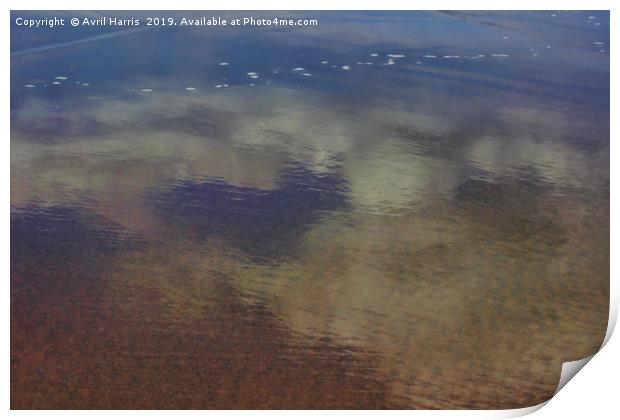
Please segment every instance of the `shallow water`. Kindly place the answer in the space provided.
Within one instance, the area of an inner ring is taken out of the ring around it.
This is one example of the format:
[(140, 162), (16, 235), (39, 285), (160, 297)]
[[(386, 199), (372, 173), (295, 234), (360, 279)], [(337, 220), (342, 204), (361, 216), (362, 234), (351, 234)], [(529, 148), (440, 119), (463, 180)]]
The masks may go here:
[[(516, 408), (540, 403), (554, 394), (563, 362), (588, 356), (600, 346), (606, 329), (609, 294), (609, 14), (600, 12), (309, 12), (276, 14), (319, 19), (318, 28), (156, 28), (105, 36), (111, 29), (28, 31), (12, 26), (11, 91), (11, 408)], [(211, 16), (205, 12), (177, 12), (164, 16)], [(13, 12), (14, 16), (47, 16), (41, 12)]]

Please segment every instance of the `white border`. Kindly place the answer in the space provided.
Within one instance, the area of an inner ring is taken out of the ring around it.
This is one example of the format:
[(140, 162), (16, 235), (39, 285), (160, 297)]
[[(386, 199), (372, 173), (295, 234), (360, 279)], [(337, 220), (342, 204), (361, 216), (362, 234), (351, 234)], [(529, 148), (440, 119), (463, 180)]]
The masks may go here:
[[(1, 57), (3, 61), (2, 69), (5, 82), (3, 86), (2, 116), (5, 123), (2, 146), (3, 172), (5, 177), (1, 185), (5, 211), (10, 210), (10, 164), (9, 141), (10, 112), (9, 107), (9, 85), (10, 75), (9, 46), (10, 10), (266, 10), (442, 10), (446, 9), (481, 10), (611, 10), (611, 49), (615, 47), (617, 39), (615, 28), (618, 21), (613, 5), (620, 2), (594, 0), (586, 1), (535, 1), (531, 0), (494, 2), (477, 0), (469, 1), (424, 0), (420, 1), (384, 0), (370, 3), (350, 0), (297, 0), (293, 2), (280, 0), (246, 1), (232, 0), (198, 1), (176, 0), (171, 3), (121, 0), (91, 1), (62, 0), (51, 2), (26, 0), (22, 1), (3, 1), (2, 39), (4, 52)], [(548, 402), (546, 408), (535, 413), (534, 418), (582, 418), (586, 416), (597, 418), (609, 418), (609, 413), (618, 412), (617, 392), (620, 346), (616, 337), (610, 341), (579, 376), (578, 380), (572, 381), (555, 397)], [(9, 415), (20, 418), (41, 417), (56, 419), (70, 417), (81, 418), (86, 415), (96, 418), (106, 418), (119, 415), (153, 419), (166, 418), (171, 415), (196, 418), (206, 415), (218, 417), (244, 415), (266, 419), (291, 417), (312, 418), (318, 414), (311, 411), (238, 412), (234, 411), (147, 411), (120, 412), (94, 411), (85, 412), (71, 411), (13, 411)], [(10, 218), (8, 213), (1, 221), (3, 270), (2, 361), (0, 373), (3, 389), (1, 396), (4, 410), (9, 410), (10, 338), (9, 321), (10, 295), (9, 280)], [(500, 411), (447, 411), (431, 412), (427, 411), (405, 412), (400, 411), (376, 412), (328, 411), (324, 414), (360, 419), (376, 415), (403, 418), (413, 416), (417, 418), (500, 418), (524, 415), (537, 410), (541, 406), (528, 409)], [(617, 264), (619, 253), (613, 239), (620, 233), (620, 228), (612, 216), (611, 223), (611, 304), (609, 329), (605, 341), (609, 340), (618, 312)], [(617, 126), (613, 117), (617, 107), (617, 84), (612, 76), (611, 85), (611, 208), (613, 217), (618, 195), (618, 182), (615, 167), (619, 163), (614, 142)], [(618, 71), (616, 56), (611, 53), (611, 75)]]

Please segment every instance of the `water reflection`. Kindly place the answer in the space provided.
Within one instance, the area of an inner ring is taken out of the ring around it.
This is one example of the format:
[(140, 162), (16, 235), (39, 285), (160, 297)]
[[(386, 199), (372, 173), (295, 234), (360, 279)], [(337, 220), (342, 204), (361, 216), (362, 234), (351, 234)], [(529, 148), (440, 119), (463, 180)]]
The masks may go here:
[(167, 223), (178, 223), (185, 229), (196, 234), (198, 238), (207, 240), (212, 236), (218, 236), (260, 261), (277, 262), (281, 255), (285, 255), (293, 251), (298, 238), (315, 223), (319, 221), (320, 214), (335, 210), (344, 210), (348, 208), (347, 201), (344, 195), (346, 188), (344, 181), (330, 174), (317, 175), (302, 167), (289, 169), (278, 181), (278, 187), (271, 190), (243, 187), (236, 187), (226, 183), (209, 181), (198, 183), (191, 181), (185, 181), (173, 186), (167, 191), (157, 194), (153, 199), (156, 210)]
[(609, 275), (609, 31), (607, 13), (391, 13), (320, 13), (321, 27), (278, 30), (146, 30), (74, 44), (67, 34), (33, 36), (13, 31), (11, 94), (11, 393), (13, 408), (512, 408), (540, 403), (555, 391), (562, 362), (590, 355), (600, 344), (606, 329)]

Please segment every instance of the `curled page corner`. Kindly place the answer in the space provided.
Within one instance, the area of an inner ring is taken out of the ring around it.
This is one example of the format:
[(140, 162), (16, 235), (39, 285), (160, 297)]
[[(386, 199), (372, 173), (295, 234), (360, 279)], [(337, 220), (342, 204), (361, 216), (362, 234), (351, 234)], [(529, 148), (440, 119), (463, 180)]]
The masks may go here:
[(515, 418), (525, 416), (533, 413), (541, 409), (580, 371), (608, 342), (614, 332), (617, 320), (618, 310), (618, 300), (613, 281), (610, 285), (610, 300), (609, 317), (606, 334), (600, 348), (594, 354), (578, 360), (563, 362), (559, 382), (557, 387), (550, 399), (539, 404), (533, 406), (516, 409), (503, 410), (494, 418)]
[(562, 365), (561, 376), (557, 387), (554, 393), (554, 396), (584, 367), (594, 356), (596, 353), (584, 358), (574, 361), (564, 362)]
[(593, 354), (582, 359), (563, 363), (560, 380), (554, 394), (554, 396), (591, 360), (608, 342), (614, 332), (617, 320), (618, 310), (618, 300), (614, 284), (614, 282), (610, 282), (610, 302), (608, 323), (606, 333), (600, 348)]
[(600, 348), (593, 354), (582, 359), (567, 362), (563, 362), (559, 383), (552, 397), (556, 395), (587, 363), (606, 345), (614, 332), (617, 320), (618, 310), (618, 303), (617, 296), (614, 292), (613, 282), (609, 285), (611, 286), (610, 295), (611, 296), (610, 303), (608, 323), (606, 333)]
[(563, 363), (559, 382), (557, 387), (553, 395), (554, 396), (591, 360), (608, 342), (615, 329), (618, 311), (618, 304), (612, 281), (610, 293), (611, 294), (609, 313), (609, 318), (606, 333), (600, 348), (593, 354), (582, 359), (566, 362)]
[[(562, 364), (562, 368), (559, 383), (551, 398), (539, 404), (524, 408), (504, 410), (497, 416), (494, 418), (515, 418), (525, 416), (533, 413), (544, 407), (568, 382), (593, 358), (596, 353), (585, 358), (573, 361), (565, 362)], [(603, 345), (606, 343), (606, 340)]]

